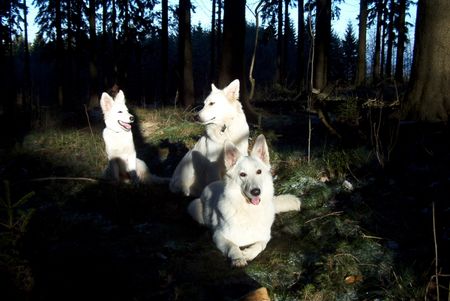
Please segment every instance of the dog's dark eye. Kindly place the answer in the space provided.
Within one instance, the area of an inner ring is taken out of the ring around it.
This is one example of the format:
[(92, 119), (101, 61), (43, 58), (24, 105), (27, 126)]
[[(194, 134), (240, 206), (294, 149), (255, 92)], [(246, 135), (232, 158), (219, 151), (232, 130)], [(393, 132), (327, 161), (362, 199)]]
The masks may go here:
[(258, 173), (258, 175), (262, 173), (262, 172), (259, 168), (256, 172), (257, 175)]
[(118, 113), (124, 113), (122, 111), (118, 111)]
[(210, 102), (209, 105), (211, 106), (215, 104), (215, 102)]
[(240, 177), (245, 177), (248, 175), (244, 172), (242, 172), (238, 175), (240, 175)]

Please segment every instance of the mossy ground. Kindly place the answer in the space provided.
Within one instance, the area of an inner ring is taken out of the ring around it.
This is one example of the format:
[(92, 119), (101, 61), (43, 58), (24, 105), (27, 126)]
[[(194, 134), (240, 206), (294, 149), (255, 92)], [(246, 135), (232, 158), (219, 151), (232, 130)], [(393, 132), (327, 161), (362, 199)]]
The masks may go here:
[[(0, 228), (0, 292), (1, 300), (236, 300), (247, 292), (262, 286), (267, 287), (273, 300), (412, 300), (436, 297), (434, 275), (434, 250), (431, 203), (435, 202), (441, 274), (449, 274), (449, 224), (448, 186), (450, 160), (448, 142), (442, 143), (448, 135), (448, 129), (406, 130), (389, 165), (381, 168), (370, 145), (346, 147), (338, 143), (315, 123), (314, 127), (311, 159), (308, 163), (306, 152), (307, 130), (303, 117), (271, 116), (264, 119), (260, 127), (251, 129), (251, 138), (263, 132), (269, 141), (277, 193), (294, 193), (302, 199), (302, 212), (279, 214), (273, 226), (273, 237), (266, 249), (244, 269), (233, 269), (212, 243), (210, 232), (190, 219), (186, 212), (186, 206), (190, 200), (170, 193), (165, 185), (142, 186), (120, 185), (90, 181), (98, 178), (107, 163), (101, 133), (104, 123), (100, 120), (85, 121), (81, 127), (61, 126), (42, 127), (29, 133), (14, 149), (2, 152), (0, 160), (0, 179), (8, 180), (11, 200), (16, 203), (24, 194), (33, 191), (34, 195), (8, 213), (3, 205), (0, 217), (2, 224), (11, 214), (16, 226)], [(147, 162), (154, 174), (170, 176), (177, 163), (202, 133), (202, 127), (192, 121), (192, 113), (174, 109), (135, 109), (138, 120), (135, 133), (138, 155)], [(442, 276), (441, 299), (448, 296), (448, 277)], [(1, 186), (0, 197), (5, 199), (5, 186)]]

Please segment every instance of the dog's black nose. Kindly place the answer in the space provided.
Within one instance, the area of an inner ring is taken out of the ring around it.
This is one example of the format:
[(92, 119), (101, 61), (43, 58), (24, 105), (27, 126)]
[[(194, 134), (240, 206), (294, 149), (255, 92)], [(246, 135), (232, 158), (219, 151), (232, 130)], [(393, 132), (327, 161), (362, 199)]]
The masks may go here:
[(261, 192), (259, 188), (255, 188), (250, 191), (253, 196), (259, 196)]
[(135, 119), (134, 116), (130, 116), (129, 119), (130, 122), (134, 122)]
[(195, 122), (199, 122), (200, 121), (199, 114), (195, 114), (194, 119)]

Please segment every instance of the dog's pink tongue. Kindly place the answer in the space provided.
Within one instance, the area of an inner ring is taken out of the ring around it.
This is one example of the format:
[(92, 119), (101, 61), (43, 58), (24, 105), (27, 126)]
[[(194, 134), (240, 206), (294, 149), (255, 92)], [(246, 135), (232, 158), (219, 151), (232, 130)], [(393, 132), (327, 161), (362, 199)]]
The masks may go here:
[(260, 198), (259, 196), (255, 196), (251, 198), (251, 203), (254, 205), (258, 205), (260, 202)]
[(123, 127), (127, 129), (131, 129), (132, 125), (131, 127), (131, 124), (124, 122), (120, 122)]

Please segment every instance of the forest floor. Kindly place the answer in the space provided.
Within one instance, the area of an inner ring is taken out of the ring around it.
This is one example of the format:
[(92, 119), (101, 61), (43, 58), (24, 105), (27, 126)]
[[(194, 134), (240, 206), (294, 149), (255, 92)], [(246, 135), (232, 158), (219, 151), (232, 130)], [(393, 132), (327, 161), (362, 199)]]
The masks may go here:
[[(279, 214), (273, 227), (273, 237), (264, 251), (244, 269), (232, 268), (224, 256), (215, 248), (209, 231), (193, 222), (185, 211), (190, 199), (171, 194), (165, 185), (146, 186), (118, 185), (96, 181), (107, 162), (101, 138), (102, 121), (91, 119), (89, 125), (80, 113), (82, 125), (75, 123), (40, 124), (39, 129), (28, 132), (15, 147), (0, 150), (0, 250), (0, 300), (245, 300), (244, 295), (262, 286), (267, 288), (273, 300), (437, 300), (438, 292), (442, 300), (449, 298), (450, 268), (450, 133), (448, 126), (406, 123), (394, 128), (387, 124), (376, 135), (369, 130), (338, 128), (346, 133), (344, 141), (334, 138), (315, 118), (312, 123), (311, 162), (307, 160), (308, 138), (308, 115), (288, 109), (265, 115), (260, 126), (251, 128), (251, 138), (263, 132), (269, 141), (277, 193), (296, 193), (302, 200), (302, 212)], [(201, 134), (201, 128), (191, 123), (189, 118), (179, 117), (186, 112), (139, 109), (137, 113), (140, 133), (137, 142), (139, 152), (155, 174), (169, 176), (184, 153)]]

